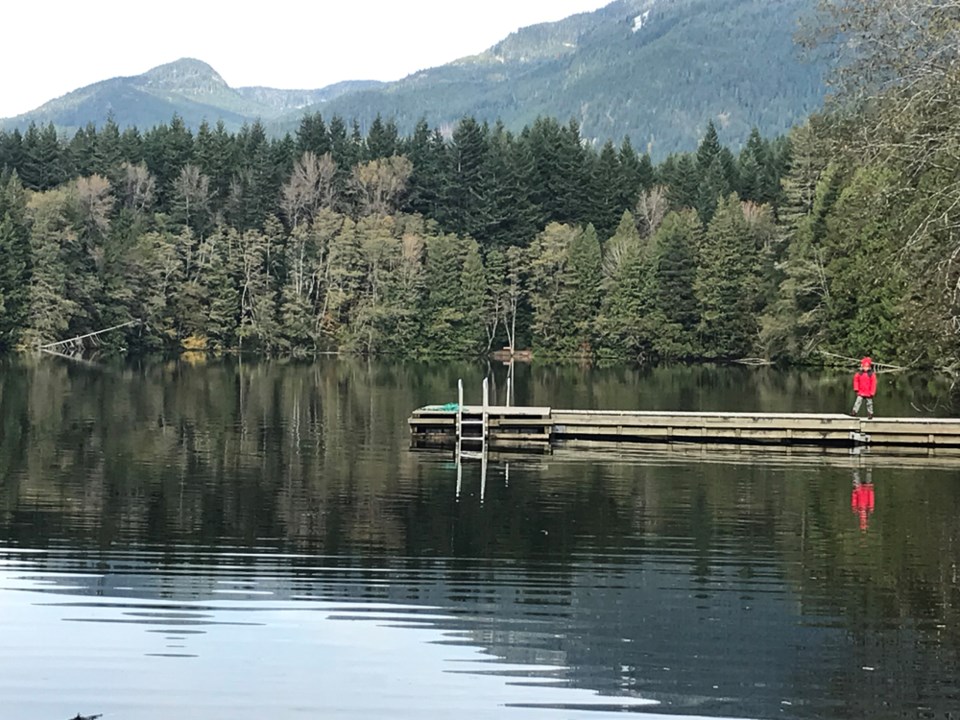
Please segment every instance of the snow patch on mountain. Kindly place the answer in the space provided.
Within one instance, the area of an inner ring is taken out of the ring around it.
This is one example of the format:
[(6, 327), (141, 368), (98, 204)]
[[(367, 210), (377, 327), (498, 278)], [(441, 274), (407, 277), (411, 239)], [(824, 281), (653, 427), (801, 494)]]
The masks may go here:
[(650, 14), (650, 10), (648, 9), (634, 18), (632, 31), (637, 32), (644, 26), (648, 19)]

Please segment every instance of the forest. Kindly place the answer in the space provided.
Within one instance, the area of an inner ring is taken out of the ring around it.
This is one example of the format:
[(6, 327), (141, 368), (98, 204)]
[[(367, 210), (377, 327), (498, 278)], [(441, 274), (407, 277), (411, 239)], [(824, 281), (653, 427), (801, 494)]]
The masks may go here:
[(841, 0), (824, 3), (818, 46), (856, 35), (860, 52), (839, 66), (832, 103), (783, 137), (763, 138), (756, 131), (738, 152), (722, 146), (710, 122), (695, 153), (673, 154), (657, 165), (627, 142), (585, 143), (576, 123), (541, 117), (517, 134), (466, 116), (446, 135), (422, 120), (409, 136), (388, 119), (377, 118), (366, 133), (338, 116), (305, 115), (295, 133), (274, 139), (256, 122), (230, 133), (220, 124), (189, 130), (179, 118), (146, 130), (90, 125), (65, 138), (51, 125), (0, 133), (0, 345), (6, 349), (37, 346), (124, 323), (133, 323), (103, 338), (106, 348), (136, 353), (182, 349), (306, 356), (329, 351), (425, 357), (478, 355), (502, 346), (532, 348), (537, 357), (639, 362), (756, 359), (817, 363), (830, 353), (919, 367), (960, 368), (957, 223), (960, 218), (958, 72), (935, 51), (957, 46), (956, 0), (919, 5), (896, 49), (881, 41), (903, 21), (898, 6), (915, 0), (881, 0), (870, 7)]

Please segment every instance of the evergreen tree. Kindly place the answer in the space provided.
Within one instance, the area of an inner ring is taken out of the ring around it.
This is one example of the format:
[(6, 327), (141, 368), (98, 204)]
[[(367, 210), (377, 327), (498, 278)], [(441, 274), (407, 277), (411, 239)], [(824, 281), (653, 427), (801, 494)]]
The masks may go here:
[(635, 202), (624, 205), (623, 181), (617, 153), (612, 143), (608, 141), (602, 148), (593, 169), (591, 187), (593, 189), (591, 207), (593, 222), (599, 236), (604, 240), (611, 237), (625, 209), (633, 207)]
[(892, 190), (896, 182), (892, 172), (883, 168), (866, 167), (859, 170), (840, 194), (835, 207), (826, 222), (826, 234), (823, 240), (826, 275), (829, 279), (829, 293), (826, 299), (825, 323), (828, 343), (835, 352), (848, 355), (871, 354), (896, 358), (902, 341), (898, 327), (899, 306), (904, 296), (905, 279), (901, 265), (896, 259), (899, 230), (897, 220), (902, 214)]
[(145, 133), (143, 140), (144, 159), (148, 168), (157, 181), (158, 206), (166, 212), (169, 208), (173, 195), (174, 183), (184, 165), (191, 162), (193, 154), (193, 135), (179, 116), (175, 115), (169, 125), (160, 125)]
[(444, 191), (448, 184), (449, 170), (444, 139), (440, 134), (431, 132), (426, 120), (421, 118), (418, 122), (411, 137), (401, 143), (402, 154), (409, 158), (413, 165), (409, 183), (405, 209), (412, 213), (419, 213), (427, 217), (438, 219), (442, 214), (440, 208)]
[(578, 352), (589, 355), (592, 351), (593, 322), (599, 308), (600, 286), (602, 277), (600, 245), (596, 230), (591, 224), (584, 229), (574, 234), (569, 247), (564, 279), (565, 291), (561, 304), (568, 308), (567, 319), (573, 323), (574, 335), (571, 339)]
[(629, 211), (625, 211), (615, 233), (604, 247), (603, 262), (603, 292), (601, 308), (597, 319), (598, 353), (603, 357), (621, 359), (643, 360), (647, 358), (652, 348), (651, 339), (654, 334), (649, 326), (649, 319), (653, 306), (651, 291), (651, 261), (649, 249), (639, 235), (634, 218)]
[(516, 142), (513, 136), (498, 123), (490, 138), (487, 166), (489, 175), (488, 183), (491, 213), (485, 245), (489, 247), (527, 246), (538, 231), (539, 213), (530, 198), (530, 189), (522, 180), (530, 175), (531, 160), (526, 147)]
[(319, 157), (331, 151), (331, 140), (325, 123), (320, 113), (307, 113), (302, 118), (296, 134), (296, 149), (299, 156), (306, 152), (310, 152)]
[(448, 230), (462, 236), (470, 236), (482, 241), (487, 239), (488, 228), (493, 219), (492, 199), (488, 163), (488, 128), (472, 118), (462, 118), (454, 130), (450, 147), (450, 170), (449, 183), (444, 200), (445, 213), (439, 218), (442, 225)]
[(532, 127), (524, 130), (520, 137), (522, 143), (526, 145), (531, 157), (531, 174), (526, 180), (531, 190), (531, 200), (541, 211), (541, 225), (551, 222), (564, 223), (579, 223), (585, 216), (587, 209), (583, 196), (583, 190), (587, 183), (585, 158), (578, 127), (574, 121), (564, 128), (552, 119), (538, 118)]
[(139, 134), (135, 128), (129, 128), (122, 134), (111, 116), (96, 135), (96, 146), (94, 156), (94, 162), (90, 172), (81, 172), (80, 175), (99, 174), (114, 182), (119, 178), (121, 165), (125, 162), (132, 164), (139, 164), (142, 160), (142, 148), (139, 144), (140, 140)]
[(209, 178), (209, 192), (211, 213), (215, 216), (224, 209), (230, 193), (233, 176), (238, 167), (240, 149), (237, 145), (236, 139), (227, 132), (224, 124), (221, 119), (212, 131), (205, 123), (199, 127), (196, 144), (196, 162), (201, 174)]
[(696, 331), (699, 320), (699, 304), (694, 289), (697, 270), (697, 249), (701, 232), (699, 219), (693, 211), (668, 214), (653, 238), (653, 261), (650, 290), (653, 308), (651, 321), (658, 330), (653, 342), (654, 350), (660, 357), (667, 359), (679, 359), (695, 357), (701, 352), (696, 339)]
[(791, 135), (793, 148), (791, 168), (782, 181), (785, 201), (779, 212), (781, 234), (789, 240), (782, 263), (783, 274), (776, 300), (768, 306), (761, 319), (763, 341), (767, 354), (773, 357), (806, 358), (824, 342), (825, 327), (823, 317), (829, 290), (826, 273), (823, 243), (826, 233), (826, 221), (836, 202), (842, 183), (842, 175), (837, 165), (828, 166), (824, 154), (819, 151), (817, 137), (809, 125), (797, 129)]
[(18, 176), (14, 173), (0, 173), (0, 351), (12, 349), (18, 342), (27, 320), (29, 308), (29, 287), (31, 276), (31, 253), (29, 231), (26, 220), (26, 197)]
[(531, 289), (531, 301), (534, 311), (533, 331), (536, 344), (548, 353), (560, 355), (587, 354), (592, 353), (593, 321), (598, 311), (601, 275), (601, 252), (596, 232), (592, 226), (582, 229), (554, 223), (548, 226), (537, 238), (532, 248)]
[(625, 137), (618, 152), (618, 163), (620, 171), (620, 179), (618, 185), (618, 199), (620, 208), (633, 208), (636, 204), (641, 191), (650, 189), (654, 183), (654, 172), (648, 155), (638, 156), (629, 139)]
[(706, 130), (697, 150), (696, 157), (696, 162), (701, 174), (706, 173), (713, 163), (718, 159), (722, 149), (714, 123), (711, 119), (708, 123)]
[(701, 186), (702, 177), (697, 163), (691, 155), (687, 154), (678, 157), (670, 158), (660, 167), (660, 174), (668, 189), (668, 194), (671, 208), (675, 210), (681, 210), (689, 208), (697, 209), (702, 195)]
[[(465, 304), (462, 292), (462, 280), (464, 253), (463, 241), (452, 235), (440, 235), (427, 238), (424, 282), (426, 287), (424, 332), (422, 352), (438, 355), (456, 355), (463, 346), (460, 334), (465, 318)], [(472, 300), (474, 304), (482, 302), (481, 298)]]
[(84, 127), (77, 130), (68, 147), (69, 163), (68, 175), (90, 176), (96, 172), (101, 164), (97, 157), (99, 148), (98, 147), (97, 132), (94, 124), (90, 122)]
[(705, 356), (725, 359), (741, 358), (750, 354), (756, 343), (757, 329), (755, 301), (760, 287), (757, 273), (759, 257), (743, 214), (739, 196), (732, 194), (721, 202), (707, 229), (700, 251), (700, 259), (695, 286), (701, 307), (700, 340)]
[(373, 121), (367, 135), (363, 157), (366, 161), (391, 157), (397, 153), (399, 142), (399, 133), (394, 120), (384, 122), (379, 112)]
[(465, 245), (465, 254), (460, 277), (460, 301), (463, 309), (462, 328), (458, 344), (458, 354), (475, 356), (488, 347), (485, 324), (485, 305), (488, 294), (487, 279), (477, 243), (469, 240)]
[(239, 332), (243, 308), (240, 289), (243, 281), (244, 269), (240, 237), (236, 230), (221, 228), (212, 236), (207, 244), (209, 249), (202, 278), (200, 294), (208, 308), (208, 318), (193, 334), (208, 336), (210, 348), (218, 352), (228, 351), (238, 347)]
[(65, 154), (52, 122), (40, 130), (32, 122), (22, 140), (22, 161), (17, 170), (25, 187), (34, 190), (49, 190), (62, 184), (67, 178), (67, 164)]
[(24, 155), (23, 146), (23, 138), (18, 128), (8, 133), (0, 130), (0, 173), (17, 171), (23, 167), (23, 159)]

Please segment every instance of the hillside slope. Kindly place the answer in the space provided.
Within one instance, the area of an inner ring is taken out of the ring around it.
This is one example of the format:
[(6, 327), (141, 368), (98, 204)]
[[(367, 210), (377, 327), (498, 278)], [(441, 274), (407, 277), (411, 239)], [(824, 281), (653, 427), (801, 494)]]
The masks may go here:
[[(359, 120), (363, 128), (378, 114), (395, 119), (401, 130), (409, 130), (421, 116), (434, 126), (450, 126), (465, 114), (489, 121), (501, 118), (510, 129), (518, 130), (539, 116), (578, 120), (584, 137), (599, 141), (629, 136), (636, 146), (658, 155), (694, 148), (708, 120), (713, 119), (724, 141), (739, 145), (756, 125), (765, 135), (781, 133), (821, 105), (824, 90), (821, 66), (802, 62), (793, 40), (799, 16), (812, 5), (810, 0), (618, 0), (600, 10), (520, 30), (483, 53), (419, 73), (377, 89), (342, 95), (317, 108), (326, 116), (335, 114)], [(295, 118), (290, 117), (278, 127), (292, 128)]]

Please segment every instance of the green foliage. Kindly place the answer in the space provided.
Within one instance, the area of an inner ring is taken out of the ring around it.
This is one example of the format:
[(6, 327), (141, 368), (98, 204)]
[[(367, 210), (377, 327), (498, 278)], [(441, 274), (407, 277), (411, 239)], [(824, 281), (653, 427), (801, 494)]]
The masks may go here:
[(591, 225), (585, 229), (551, 222), (536, 239), (531, 247), (530, 300), (534, 312), (532, 329), (537, 346), (548, 354), (566, 356), (590, 354), (594, 319), (599, 306), (599, 298), (601, 274), (601, 258), (599, 242)]
[(704, 356), (721, 359), (736, 359), (749, 355), (754, 348), (758, 329), (756, 312), (759, 289), (759, 249), (747, 223), (739, 196), (733, 194), (720, 202), (703, 238), (695, 286), (700, 305), (700, 342)]
[(603, 264), (603, 293), (600, 312), (596, 321), (597, 352), (600, 357), (620, 359), (641, 360), (649, 359), (656, 330), (649, 325), (653, 310), (652, 283), (652, 258), (647, 245), (640, 237), (632, 214), (625, 211), (616, 231), (604, 247)]
[(894, 256), (897, 250), (899, 206), (894, 197), (894, 176), (888, 171), (875, 168), (863, 168), (856, 173), (838, 198), (834, 213), (827, 222), (827, 233), (824, 244), (825, 272), (829, 280), (829, 293), (825, 309), (826, 341), (831, 349), (850, 355), (894, 356), (899, 343), (896, 315), (903, 294), (905, 278)]
[(654, 352), (666, 359), (684, 359), (698, 356), (700, 351), (696, 338), (696, 332), (699, 321), (699, 305), (694, 289), (697, 270), (697, 250), (701, 233), (700, 222), (695, 212), (687, 210), (680, 213), (672, 213), (667, 216), (653, 238), (653, 253), (650, 291), (652, 302), (649, 323), (657, 329), (652, 341)]
[(29, 308), (29, 289), (32, 261), (28, 227), (26, 223), (26, 197), (17, 174), (0, 175), (0, 350), (9, 350), (17, 344), (26, 321)]

